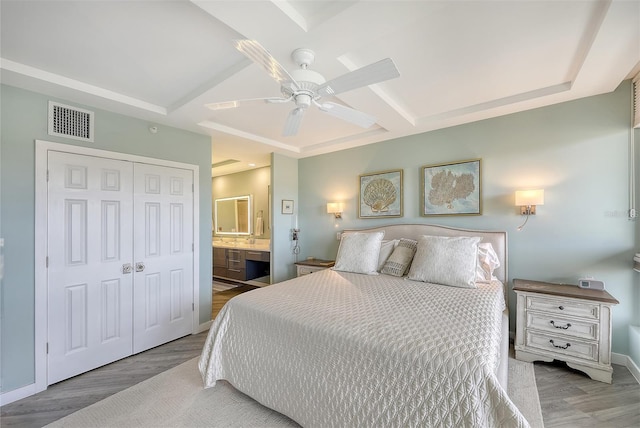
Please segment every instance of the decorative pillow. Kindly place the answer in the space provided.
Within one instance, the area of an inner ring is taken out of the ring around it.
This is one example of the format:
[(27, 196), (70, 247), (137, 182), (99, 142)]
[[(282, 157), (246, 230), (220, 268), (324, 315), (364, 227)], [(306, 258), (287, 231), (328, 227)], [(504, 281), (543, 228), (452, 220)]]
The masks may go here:
[(378, 260), (377, 271), (380, 272), (384, 266), (385, 263), (394, 250), (400, 241), (396, 239), (397, 240), (382, 241)]
[(343, 234), (341, 240), (333, 270), (374, 275), (378, 274), (377, 269), (378, 259), (380, 252), (381, 242), (385, 232), (365, 233), (356, 232), (352, 233)]
[(449, 237), (421, 236), (418, 241), (416, 253), (408, 275), (408, 279), (445, 285), (469, 288), (477, 288), (475, 283), (477, 259), (479, 237)]
[(478, 243), (478, 262), (476, 270), (476, 282), (488, 282), (497, 278), (493, 274), (494, 270), (500, 266), (500, 261), (495, 251), (490, 243)]
[(385, 274), (402, 277), (408, 270), (417, 248), (417, 241), (402, 238), (386, 262), (381, 272)]

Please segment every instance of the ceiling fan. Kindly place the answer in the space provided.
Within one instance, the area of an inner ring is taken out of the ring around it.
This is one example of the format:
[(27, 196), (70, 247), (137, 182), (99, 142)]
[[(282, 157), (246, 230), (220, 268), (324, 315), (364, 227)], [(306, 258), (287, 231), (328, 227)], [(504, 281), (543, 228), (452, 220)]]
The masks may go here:
[(399, 72), (393, 61), (389, 58), (381, 60), (328, 81), (320, 74), (307, 68), (313, 63), (315, 56), (313, 50), (302, 48), (294, 50), (291, 57), (300, 68), (289, 72), (261, 45), (256, 40), (234, 40), (235, 47), (242, 53), (261, 67), (275, 80), (281, 85), (282, 97), (272, 97), (240, 100), (206, 104), (209, 109), (216, 110), (234, 108), (244, 104), (256, 102), (279, 103), (294, 102), (296, 107), (289, 113), (283, 131), (283, 136), (292, 136), (297, 134), (299, 128), (306, 109), (313, 105), (323, 112), (367, 129), (376, 122), (376, 118), (366, 113), (332, 102), (321, 102), (322, 97), (333, 96), (351, 90), (399, 77)]

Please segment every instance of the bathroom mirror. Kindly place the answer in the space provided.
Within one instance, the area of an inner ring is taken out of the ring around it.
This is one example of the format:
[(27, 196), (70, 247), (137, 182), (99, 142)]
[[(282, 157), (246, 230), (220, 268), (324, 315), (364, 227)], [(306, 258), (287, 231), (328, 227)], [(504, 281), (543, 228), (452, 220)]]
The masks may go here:
[(214, 226), (215, 234), (220, 235), (251, 235), (251, 196), (248, 195), (234, 197), (215, 199), (214, 210)]

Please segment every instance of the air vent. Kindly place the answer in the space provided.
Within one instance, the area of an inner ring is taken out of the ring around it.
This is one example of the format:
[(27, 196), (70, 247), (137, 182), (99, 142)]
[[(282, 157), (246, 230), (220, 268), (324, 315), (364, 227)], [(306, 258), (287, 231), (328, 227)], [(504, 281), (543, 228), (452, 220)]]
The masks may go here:
[(640, 72), (633, 80), (633, 99), (634, 113), (633, 128), (640, 128)]
[(53, 101), (49, 101), (48, 130), (48, 135), (70, 138), (90, 142), (94, 142), (94, 112), (74, 107), (61, 104)]

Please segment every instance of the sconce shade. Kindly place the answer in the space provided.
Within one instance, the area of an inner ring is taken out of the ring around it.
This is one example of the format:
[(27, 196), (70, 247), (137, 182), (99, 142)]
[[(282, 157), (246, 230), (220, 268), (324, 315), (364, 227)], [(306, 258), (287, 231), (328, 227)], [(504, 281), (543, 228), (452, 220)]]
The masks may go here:
[(327, 213), (329, 214), (342, 213), (343, 211), (344, 204), (340, 202), (329, 202), (331, 203), (327, 203)]
[(544, 205), (544, 192), (543, 188), (538, 190), (520, 190), (515, 192), (515, 206), (527, 206)]
[(640, 253), (636, 253), (634, 257), (634, 267), (633, 269), (638, 272), (640, 272)]

